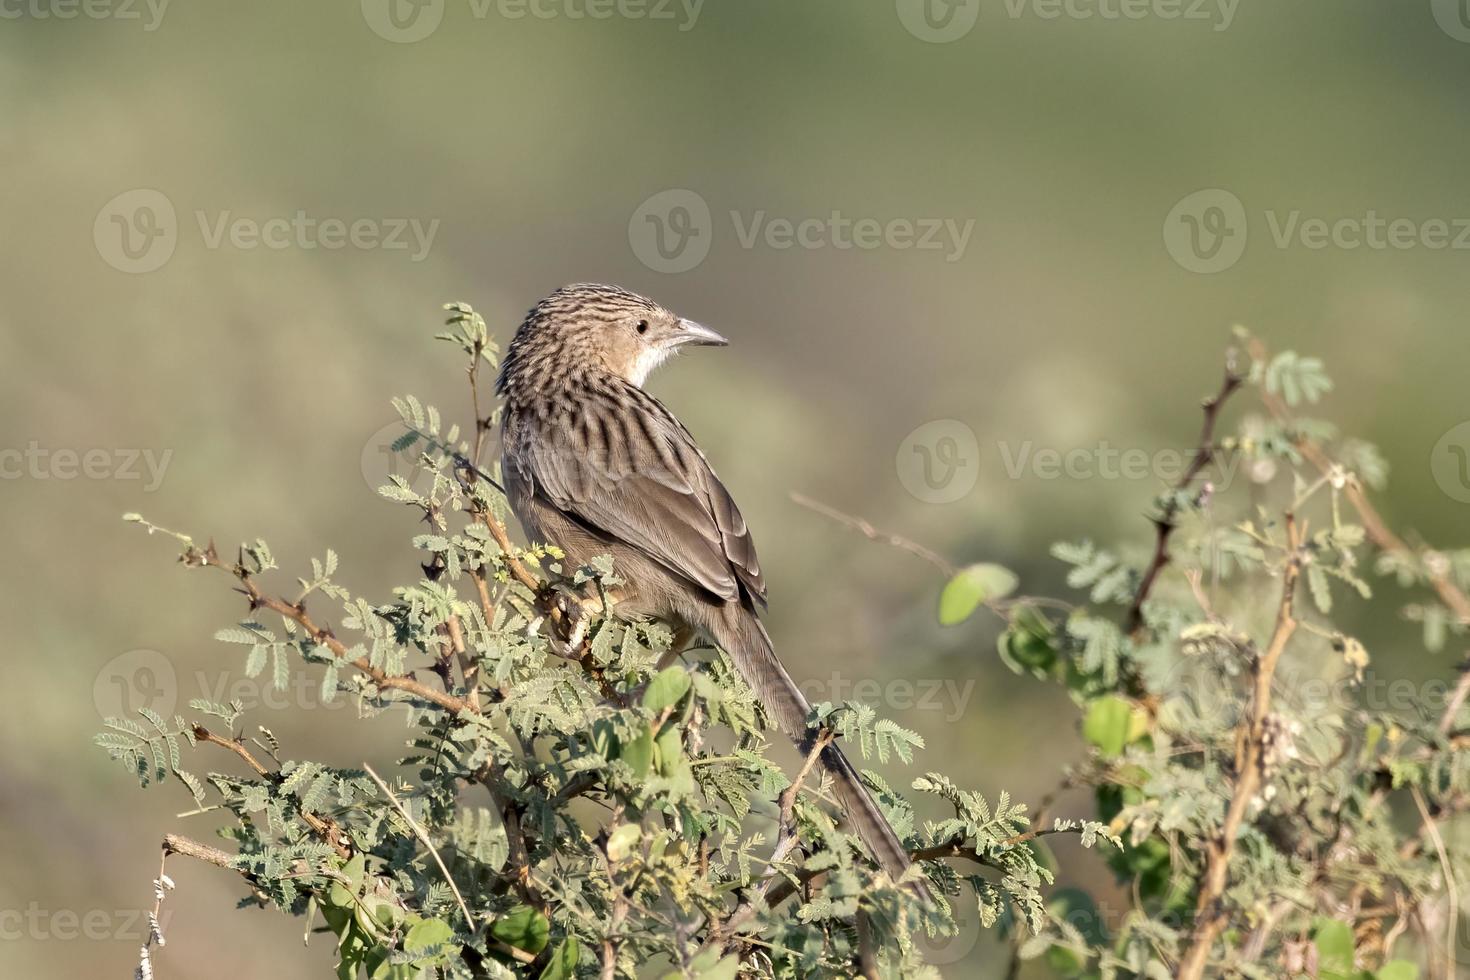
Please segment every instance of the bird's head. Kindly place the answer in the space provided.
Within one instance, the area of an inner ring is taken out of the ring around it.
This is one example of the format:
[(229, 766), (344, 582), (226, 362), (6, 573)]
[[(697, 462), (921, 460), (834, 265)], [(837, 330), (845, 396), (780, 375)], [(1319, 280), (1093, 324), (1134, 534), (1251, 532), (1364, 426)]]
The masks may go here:
[(649, 299), (619, 287), (596, 284), (573, 284), (556, 290), (531, 309), (520, 326), (506, 354), (498, 385), (502, 393), (524, 385), (532, 391), (562, 377), (575, 377), (587, 370), (602, 370), (640, 387), (654, 368), (685, 346), (725, 346), (728, 342), (715, 331), (677, 315)]

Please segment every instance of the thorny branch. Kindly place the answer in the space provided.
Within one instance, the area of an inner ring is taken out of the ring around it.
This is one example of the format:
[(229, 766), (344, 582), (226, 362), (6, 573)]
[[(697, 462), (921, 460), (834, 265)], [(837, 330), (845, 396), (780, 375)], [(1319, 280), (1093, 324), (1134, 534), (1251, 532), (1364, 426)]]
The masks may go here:
[(1233, 351), (1228, 354), (1223, 380), (1217, 392), (1202, 402), (1203, 418), (1200, 436), (1191, 462), (1163, 503), (1160, 513), (1151, 520), (1156, 530), (1155, 550), (1125, 618), (1125, 632), (1135, 636), (1144, 626), (1143, 607), (1153, 589), (1160, 574), (1169, 561), (1169, 539), (1177, 527), (1177, 519), (1183, 507), (1183, 498), (1202, 471), (1213, 461), (1218, 450), (1215, 438), (1215, 431), (1222, 407), (1229, 398), (1244, 382), (1244, 378), (1236, 369)]

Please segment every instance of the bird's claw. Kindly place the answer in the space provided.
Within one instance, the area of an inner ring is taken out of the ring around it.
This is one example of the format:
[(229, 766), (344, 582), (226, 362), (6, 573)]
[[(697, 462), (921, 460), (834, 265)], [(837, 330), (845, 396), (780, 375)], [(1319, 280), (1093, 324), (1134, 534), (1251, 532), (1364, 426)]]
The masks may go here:
[(588, 627), (588, 619), (582, 600), (577, 596), (567, 591), (559, 589), (549, 598), (549, 605), (559, 614), (557, 627), (549, 632), (552, 648), (559, 655), (565, 657), (575, 657), (578, 650), (584, 642)]

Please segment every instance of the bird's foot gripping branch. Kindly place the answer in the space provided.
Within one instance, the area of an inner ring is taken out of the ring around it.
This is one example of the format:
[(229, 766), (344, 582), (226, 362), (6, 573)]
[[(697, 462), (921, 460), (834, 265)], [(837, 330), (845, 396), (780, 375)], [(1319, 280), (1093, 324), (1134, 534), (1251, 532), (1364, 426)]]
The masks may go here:
[[(816, 705), (806, 755), (784, 768), (769, 758), (762, 710), (723, 652), (680, 652), (668, 626), (600, 616), (620, 582), (610, 563), (561, 569), (556, 548), (512, 543), (505, 526), (505, 501), (480, 455), (497, 413), (482, 397), (480, 371), (495, 367), (497, 352), (481, 318), (466, 306), (454, 306), (445, 338), (466, 354), (474, 421), (462, 430), (413, 397), (396, 402), (406, 428), (394, 450), (418, 454), (416, 478), (394, 477), (380, 492), (423, 522), (412, 542), (414, 579), (381, 602), (353, 594), (331, 549), (282, 593), (274, 554), (261, 540), (228, 552), (130, 514), (127, 519), (180, 543), (183, 566), (218, 576), (244, 596), (244, 616), (215, 635), (251, 676), (264, 675), (283, 688), (306, 672), (327, 699), (350, 699), (359, 710), (332, 716), (331, 724), (367, 724), (384, 712), (402, 712), (414, 734), (399, 764), (346, 769), (310, 760), (310, 746), (286, 746), (235, 703), (190, 702), (188, 716), (111, 719), (96, 741), (145, 783), (175, 783), (198, 805), (162, 851), (237, 874), (253, 902), (304, 918), (339, 953), (341, 977), (806, 976), (922, 976), (924, 941), (956, 932), (955, 915), (980, 918), (1039, 935), (1050, 921), (1041, 889), (1052, 880), (1025, 807), (963, 791), (938, 772), (909, 778), (939, 820), (919, 820), (910, 801), (871, 772), (864, 776), (936, 900), (880, 871), (831, 806), (831, 782), (816, 762), (834, 739), (863, 761), (912, 764), (921, 738), (856, 703)], [(1101, 824), (1058, 821), (1043, 832), (1077, 834), (1087, 843), (1110, 836)], [(161, 932), (144, 949), (140, 973), (168, 976)], [(158, 908), (173, 895), (159, 884)]]
[[(1400, 641), (1390, 624), (1359, 640), (1371, 580), (1410, 593), (1403, 612), (1433, 652), (1463, 641), (1470, 618), (1470, 551), (1434, 550), (1393, 533), (1368, 498), (1386, 476), (1378, 453), (1298, 413), (1330, 389), (1317, 361), (1269, 353), (1245, 334), (1210, 399), (1192, 465), (1155, 503), (1152, 533), (1121, 529), (1130, 544), (1114, 551), (1083, 541), (1054, 549), (1074, 595), (1069, 602), (1010, 597), (1016, 577), (993, 565), (964, 566), (824, 507), (859, 531), (926, 559), (942, 570), (941, 619), (956, 625), (983, 607), (1000, 616), (999, 661), (1070, 696), (1086, 750), (1059, 782), (1090, 820), (1052, 819), (1053, 795), (1034, 813), (1002, 796), (991, 803), (939, 773), (910, 774), (906, 795), (869, 772), (865, 780), (937, 899), (929, 904), (882, 872), (838, 818), (818, 755), (830, 740), (872, 764), (912, 764), (920, 739), (860, 704), (816, 705), (802, 756), (784, 767), (770, 761), (760, 705), (721, 652), (687, 652), (665, 624), (600, 617), (598, 598), (617, 594), (617, 567), (560, 568), (556, 549), (510, 541), (504, 499), (480, 456), (497, 411), (482, 396), (480, 376), (498, 357), (479, 316), (456, 305), (444, 335), (467, 355), (474, 422), (462, 431), (413, 398), (398, 401), (406, 432), (394, 450), (418, 454), (416, 479), (395, 479), (381, 492), (420, 520), (412, 582), (378, 603), (351, 593), (330, 550), (285, 595), (277, 591), (274, 555), (261, 541), (230, 553), (132, 518), (179, 541), (185, 566), (218, 575), (244, 596), (245, 617), (216, 635), (238, 649), (246, 670), (287, 686), (303, 672), (360, 710), (331, 724), (366, 724), (385, 711), (402, 711), (414, 734), (400, 765), (341, 769), (309, 760), (311, 746), (285, 746), (233, 704), (190, 703), (190, 717), (113, 719), (97, 741), (144, 782), (178, 783), (200, 803), (162, 852), (237, 875), (253, 901), (303, 917), (340, 955), (339, 977), (927, 977), (926, 938), (955, 932), (967, 916), (1009, 943), (1013, 975), (1099, 978), (1236, 976), (1390, 980), (1452, 978), (1467, 954), (1456, 938), (1466, 849), (1456, 829), (1470, 800), (1466, 701), (1470, 677), (1445, 658), (1424, 669), (1445, 679), (1400, 699), (1366, 648)], [(1070, 834), (1100, 849), (1065, 874), (1093, 886), (1046, 892), (1053, 882), (1047, 835)], [(167, 959), (150, 940), (141, 971), (167, 977)], [(1226, 488), (1216, 477), (1227, 457), (1250, 480)], [(155, 914), (178, 893), (160, 871)]]

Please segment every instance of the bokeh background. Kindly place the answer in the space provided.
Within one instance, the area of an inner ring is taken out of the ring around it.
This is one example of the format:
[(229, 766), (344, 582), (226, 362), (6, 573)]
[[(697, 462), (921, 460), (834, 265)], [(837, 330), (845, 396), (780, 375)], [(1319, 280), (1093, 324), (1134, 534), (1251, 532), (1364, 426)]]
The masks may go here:
[[(811, 684), (876, 680), (882, 709), (930, 739), (924, 763), (982, 789), (1036, 802), (1083, 752), (1064, 696), (1009, 674), (994, 657), (993, 622), (938, 627), (935, 570), (793, 504), (796, 490), (934, 547), (952, 560), (1008, 563), (1033, 593), (1061, 589), (1048, 543), (1082, 534), (1147, 549), (1146, 509), (1160, 478), (1049, 477), (1015, 461), (1025, 451), (1182, 450), (1197, 434), (1197, 399), (1215, 385), (1231, 324), (1246, 323), (1276, 346), (1324, 355), (1338, 384), (1326, 412), (1383, 448), (1394, 474), (1385, 514), (1439, 544), (1464, 545), (1470, 487), (1432, 464), (1470, 414), (1465, 385), (1470, 252), (1415, 236), (1407, 249), (1275, 239), (1272, 223), (1405, 218), (1423, 224), (1469, 217), (1470, 16), (1456, 0), (1160, 1), (1133, 18), (1114, 0), (1054, 8), (1043, 0), (647, 0), (290, 2), (0, 0), (0, 187), (5, 233), (0, 238), (0, 593), (7, 691), (0, 729), (0, 974), (123, 978), (133, 970), (163, 831), (210, 837), (211, 816), (175, 818), (190, 802), (173, 788), (143, 791), (88, 741), (104, 713), (225, 693), (260, 705), (252, 719), (340, 764), (391, 763), (402, 721), (363, 726), (302, 690), (274, 703), (212, 633), (242, 613), (223, 581), (173, 566), (174, 547), (118, 520), (126, 510), (222, 543), (265, 536), (289, 573), (330, 544), (342, 555), (343, 579), (370, 597), (415, 574), (410, 514), (377, 498), (391, 395), (413, 392), (466, 419), (469, 401), (453, 350), (431, 340), (446, 300), (472, 302), (504, 340), (531, 302), (568, 280), (618, 281), (726, 333), (732, 347), (683, 358), (651, 383), (699, 437), (755, 527), (772, 592), (771, 627), (796, 675)], [(274, 913), (231, 911), (242, 890), (228, 875), (182, 863), (161, 976), (324, 976), (329, 950)], [(1454, 660), (1422, 654), (1384, 602), (1347, 614), (1382, 663), (1417, 677), (1450, 676)], [(1001, 949), (974, 931), (934, 953), (948, 977), (1000, 977)], [(1106, 890), (1108, 877), (1091, 859), (1063, 849), (1064, 879)], [(876, 232), (877, 247), (838, 248), (833, 213)], [(911, 705), (893, 681), (953, 681), (935, 704)], [(300, 214), (315, 223), (252, 246), (251, 227)], [(823, 220), (792, 246), (781, 221)], [(933, 248), (905, 238), (939, 221)]]

